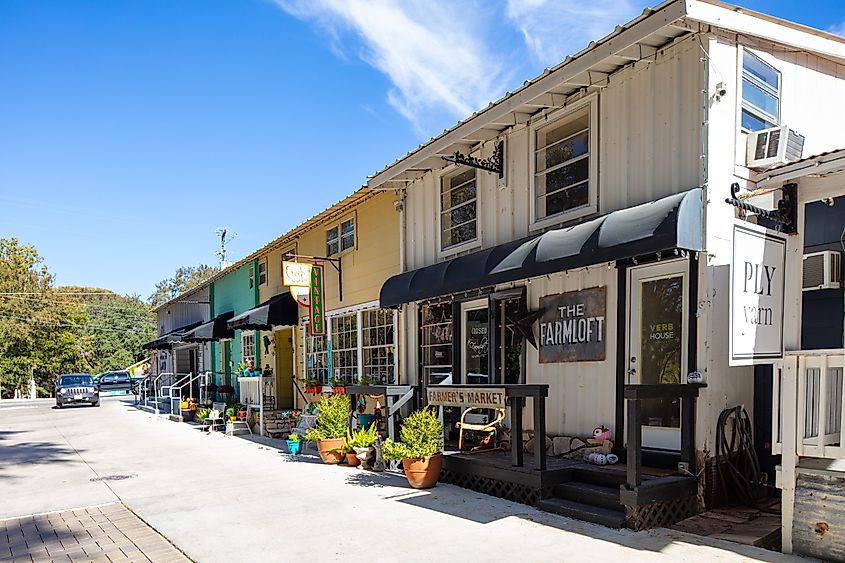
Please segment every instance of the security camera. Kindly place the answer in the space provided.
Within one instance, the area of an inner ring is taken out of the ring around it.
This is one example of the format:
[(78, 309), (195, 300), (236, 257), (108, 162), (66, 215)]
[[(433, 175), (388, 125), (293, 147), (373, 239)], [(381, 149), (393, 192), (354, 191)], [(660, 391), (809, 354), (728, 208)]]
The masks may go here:
[(716, 86), (715, 98), (718, 100), (725, 96), (727, 92), (726, 86), (724, 82), (719, 82)]

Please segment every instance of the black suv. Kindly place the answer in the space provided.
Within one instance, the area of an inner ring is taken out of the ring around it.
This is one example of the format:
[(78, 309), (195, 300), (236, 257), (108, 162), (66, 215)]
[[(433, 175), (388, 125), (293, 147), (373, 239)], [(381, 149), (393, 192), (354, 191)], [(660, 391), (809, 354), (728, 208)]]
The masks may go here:
[(88, 374), (64, 374), (59, 376), (56, 382), (56, 405), (59, 409), (68, 404), (86, 403), (92, 406), (99, 406), (99, 391), (93, 380), (92, 376)]
[(134, 386), (132, 379), (128, 371), (115, 371), (111, 372), (106, 372), (99, 376), (97, 382), (101, 391), (124, 390), (132, 391)]

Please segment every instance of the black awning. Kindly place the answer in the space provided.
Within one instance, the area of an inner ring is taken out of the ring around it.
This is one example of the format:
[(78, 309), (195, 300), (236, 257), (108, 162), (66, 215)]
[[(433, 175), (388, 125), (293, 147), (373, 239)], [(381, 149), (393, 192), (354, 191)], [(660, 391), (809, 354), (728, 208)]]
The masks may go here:
[(552, 230), (535, 237), (507, 243), (419, 269), (390, 277), (380, 289), (380, 307), (391, 307), (406, 303), (582, 267), (607, 262), (675, 249), (694, 251), (704, 250), (702, 188), (697, 188), (652, 202), (622, 210), (570, 227)]
[(195, 328), (188, 331), (184, 334), (183, 342), (204, 342), (217, 341), (223, 339), (229, 339), (234, 337), (234, 332), (228, 328), (227, 324), (234, 316), (234, 312), (230, 311), (217, 316), (212, 320), (199, 325)]
[(289, 292), (284, 292), (253, 308), (232, 318), (227, 324), (228, 328), (234, 330), (269, 330), (274, 326), (296, 326), (298, 322), (298, 305)]
[(157, 338), (142, 345), (142, 349), (147, 350), (151, 350), (166, 349), (170, 348), (175, 344), (182, 343), (186, 332), (201, 325), (203, 321), (198, 321), (175, 329)]

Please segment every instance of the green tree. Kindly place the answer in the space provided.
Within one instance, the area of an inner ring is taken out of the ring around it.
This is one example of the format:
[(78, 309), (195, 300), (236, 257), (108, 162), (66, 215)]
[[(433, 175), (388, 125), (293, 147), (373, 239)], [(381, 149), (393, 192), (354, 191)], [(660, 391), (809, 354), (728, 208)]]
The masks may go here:
[(156, 284), (155, 292), (150, 296), (149, 301), (152, 307), (156, 307), (164, 303), (186, 291), (203, 283), (219, 272), (219, 268), (202, 264), (196, 267), (182, 267), (178, 268), (173, 276), (163, 280)]
[(26, 390), (30, 377), (34, 376), (37, 386), (41, 393), (51, 393), (53, 377), (59, 373), (85, 370), (89, 365), (85, 358), (85, 350), (89, 343), (77, 331), (77, 327), (88, 319), (79, 306), (59, 304), (51, 288), (54, 279), (34, 247), (20, 244), (16, 238), (0, 238), (0, 387), (7, 390), (13, 389)]

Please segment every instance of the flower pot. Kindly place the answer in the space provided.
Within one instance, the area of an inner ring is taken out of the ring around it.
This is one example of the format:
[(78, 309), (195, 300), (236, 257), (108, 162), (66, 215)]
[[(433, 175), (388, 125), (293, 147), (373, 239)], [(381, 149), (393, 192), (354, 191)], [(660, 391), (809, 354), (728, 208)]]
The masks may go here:
[(366, 414), (362, 413), (358, 415), (358, 419), (359, 427), (362, 429), (368, 428), (372, 424), (375, 422), (375, 414)]
[(243, 410), (238, 412), (238, 418), (245, 420), (247, 415), (247, 411), (245, 410)]
[(369, 456), (372, 448), (370, 447), (357, 447), (353, 448), (355, 452), (355, 456), (361, 461), (365, 461)]
[(326, 464), (338, 464), (343, 460), (344, 454), (343, 450), (344, 442), (343, 438), (336, 438), (332, 439), (317, 440), (317, 449), (321, 459)]
[(406, 458), (402, 460), (403, 469), (410, 486), (416, 489), (425, 489), (433, 487), (437, 484), (442, 467), (443, 457), (442, 452), (435, 455), (423, 458)]
[(332, 386), (332, 392), (336, 394), (346, 394), (346, 391), (345, 386)]
[(360, 460), (358, 458), (355, 453), (346, 453), (346, 460), (347, 464), (351, 467), (356, 467), (360, 464)]
[(301, 452), (302, 446), (302, 441), (298, 440), (295, 441), (291, 440), (287, 440), (287, 444), (290, 455), (297, 455)]
[(310, 386), (305, 386), (305, 389), (306, 393), (316, 394), (320, 394), (322, 391), (322, 386), (320, 385), (308, 385)]
[(194, 420), (196, 414), (196, 410), (186, 409), (180, 409), (180, 413), (184, 422), (190, 422)]

